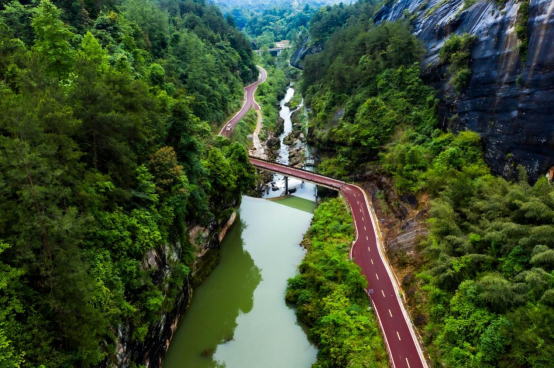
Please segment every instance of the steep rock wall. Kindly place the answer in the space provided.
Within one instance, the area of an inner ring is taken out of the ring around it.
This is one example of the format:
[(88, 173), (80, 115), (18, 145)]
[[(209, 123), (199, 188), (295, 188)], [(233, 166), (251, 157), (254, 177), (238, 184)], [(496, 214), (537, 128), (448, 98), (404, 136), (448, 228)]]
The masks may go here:
[[(441, 128), (456, 131), (467, 129), (478, 132), (483, 140), (486, 160), (494, 173), (513, 178), (517, 164), (523, 164), (532, 180), (544, 175), (554, 164), (554, 0), (530, 0), (529, 17), (527, 24), (528, 50), (526, 60), (523, 64), (518, 47), (520, 43), (515, 32), (515, 26), (521, 2), (508, 0), (500, 4), (495, 0), (480, 0), (464, 10), (464, 0), (393, 0), (384, 5), (374, 16), (375, 23), (410, 19), (414, 33), (424, 44), (427, 50), (422, 62), (425, 71), (424, 79), (438, 90), (441, 101), (439, 108)], [(477, 38), (472, 49), (472, 58), (469, 66), (472, 71), (471, 79), (462, 93), (457, 95), (448, 83), (447, 67), (439, 62), (439, 52), (446, 40), (454, 34), (467, 33), (476, 34)], [(322, 50), (323, 45), (311, 46), (307, 38), (298, 48), (291, 59), (291, 64), (300, 68), (305, 56)]]
[(312, 45), (309, 37), (306, 37), (298, 46), (294, 53), (291, 57), (290, 62), (295, 68), (303, 69), (302, 63), (305, 57), (308, 55), (320, 52), (323, 50), (323, 42), (319, 42)]
[[(163, 359), (178, 325), (181, 315), (187, 310), (192, 298), (194, 288), (203, 282), (220, 260), (220, 243), (223, 236), (236, 219), (236, 214), (232, 213), (231, 218), (222, 224), (212, 222), (208, 227), (204, 228), (197, 226), (189, 229), (189, 238), (196, 248), (196, 260), (192, 268), (191, 273), (184, 282), (170, 310), (162, 314), (156, 322), (150, 325), (148, 332), (144, 341), (139, 341), (131, 339), (131, 333), (128, 325), (124, 322), (117, 328), (118, 346), (115, 361), (108, 364), (120, 367), (129, 367), (138, 365), (146, 367), (161, 367)], [(182, 252), (181, 244), (169, 244), (157, 249), (150, 250), (143, 261), (143, 269), (154, 269), (153, 282), (157, 285), (167, 286), (167, 282), (171, 276), (171, 266), (179, 259)]]
[[(390, 2), (382, 7), (375, 15), (375, 23), (404, 19), (408, 14), (417, 15), (412, 19), (413, 32), (425, 45), (427, 52), (422, 63), (426, 70), (425, 78), (440, 91), (442, 126), (456, 131), (468, 129), (478, 132), (483, 139), (487, 161), (495, 173), (512, 178), (516, 164), (523, 164), (532, 180), (546, 174), (554, 162), (554, 0), (531, 0), (527, 25), (528, 49), (527, 58), (524, 64), (518, 50), (519, 41), (515, 32), (515, 24), (520, 3), (511, 0), (499, 5), (494, 1), (480, 0), (463, 11), (464, 0), (400, 0)], [(460, 34), (465, 32), (474, 34), (478, 37), (473, 47), (471, 64), (472, 76), (465, 90), (457, 97), (447, 82), (445, 66), (440, 66), (438, 54), (445, 41), (453, 34)], [(428, 11), (436, 7), (434, 12)]]

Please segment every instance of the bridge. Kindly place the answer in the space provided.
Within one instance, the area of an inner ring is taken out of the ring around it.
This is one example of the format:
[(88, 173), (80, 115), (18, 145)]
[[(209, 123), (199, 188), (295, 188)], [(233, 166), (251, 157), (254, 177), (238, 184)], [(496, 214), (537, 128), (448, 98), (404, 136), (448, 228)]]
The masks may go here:
[(403, 305), (395, 279), (382, 250), (380, 237), (377, 228), (373, 225), (378, 224), (369, 199), (364, 190), (357, 186), (337, 179), (308, 171), (268, 161), (250, 156), (250, 162), (257, 168), (304, 180), (329, 188), (340, 191), (350, 207), (356, 230), (356, 238), (351, 247), (350, 256), (356, 264), (360, 266), (369, 286), (367, 293), (378, 319), (392, 367), (425, 367), (425, 361), (409, 316)]

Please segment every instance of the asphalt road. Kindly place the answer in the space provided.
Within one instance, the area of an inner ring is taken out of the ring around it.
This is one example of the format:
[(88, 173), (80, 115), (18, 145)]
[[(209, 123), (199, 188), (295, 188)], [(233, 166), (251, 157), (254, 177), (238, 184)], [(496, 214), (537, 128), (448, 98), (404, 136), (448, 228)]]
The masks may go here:
[(357, 186), (317, 174), (278, 164), (261, 160), (251, 157), (250, 160), (253, 165), (260, 168), (316, 183), (328, 187), (340, 190), (350, 206), (357, 232), (357, 237), (351, 249), (351, 257), (360, 267), (368, 282), (368, 294), (379, 320), (391, 362), (393, 367), (420, 367), (424, 366), (421, 352), (414, 334), (411, 330), (411, 322), (400, 301), (399, 294), (393, 278), (394, 278), (378, 244), (377, 233), (373, 224), (374, 220), (370, 208), (370, 204), (363, 190)]
[(245, 116), (252, 106), (253, 106), (255, 110), (260, 110), (259, 105), (255, 102), (254, 95), (258, 85), (262, 83), (266, 80), (267, 76), (267, 72), (262, 68), (258, 67), (260, 71), (259, 79), (255, 82), (248, 86), (244, 88), (245, 92), (245, 97), (244, 102), (241, 108), (238, 113), (225, 124), (220, 131), (219, 135), (230, 138), (235, 127), (238, 122)]

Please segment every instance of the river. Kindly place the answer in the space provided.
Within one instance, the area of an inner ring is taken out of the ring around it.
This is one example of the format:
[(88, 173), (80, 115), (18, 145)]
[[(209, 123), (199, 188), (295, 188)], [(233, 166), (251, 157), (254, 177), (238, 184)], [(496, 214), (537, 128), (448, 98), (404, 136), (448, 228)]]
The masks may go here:
[[(315, 206), (314, 187), (310, 185), (298, 190), (295, 196), (271, 201), (244, 196), (238, 212), (238, 219), (227, 233), (221, 245), (221, 261), (203, 284), (196, 289), (189, 309), (183, 316), (164, 360), (164, 367), (310, 367), (316, 359), (317, 350), (307, 337), (307, 328), (297, 318), (293, 307), (287, 304), (284, 298), (288, 278), (294, 277), (305, 252), (299, 245), (310, 224)], [(292, 96), (294, 90), (290, 89), (281, 104), (281, 115), (285, 120), (285, 129), (293, 129), (290, 120), (290, 110), (284, 105)]]
[[(279, 136), (280, 142), (280, 146), (276, 160), (276, 162), (287, 165), (289, 164), (289, 146), (284, 143), (285, 138), (293, 129), (293, 124), (291, 118), (293, 112), (286, 104), (291, 100), (295, 93), (294, 88), (289, 87), (284, 98), (280, 102), (280, 116), (284, 121), (284, 128), (283, 133)], [(278, 189), (269, 189), (268, 193), (264, 194), (264, 198), (273, 198), (283, 196), (285, 187), (284, 176), (280, 174), (274, 174), (273, 181)], [(316, 186), (311, 183), (305, 182), (294, 192), (294, 196), (309, 199), (315, 199), (317, 192)], [(289, 188), (295, 187), (295, 186), (302, 181), (294, 178), (289, 178)], [(306, 142), (304, 145), (306, 153), (310, 153), (310, 149)], [(297, 109), (303, 109), (303, 101), (302, 104), (297, 107)], [(313, 168), (305, 168), (309, 170), (313, 170)]]

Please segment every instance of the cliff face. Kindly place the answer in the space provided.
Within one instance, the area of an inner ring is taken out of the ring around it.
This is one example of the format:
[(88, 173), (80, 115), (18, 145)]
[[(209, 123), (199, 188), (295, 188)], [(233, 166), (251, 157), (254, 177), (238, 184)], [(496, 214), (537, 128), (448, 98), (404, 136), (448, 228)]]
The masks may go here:
[[(412, 14), (413, 33), (424, 43), (427, 51), (422, 64), (426, 69), (425, 78), (438, 89), (441, 100), (441, 120), (443, 127), (457, 131), (467, 129), (478, 132), (483, 139), (487, 161), (495, 173), (508, 177), (513, 176), (516, 164), (523, 164), (532, 180), (544, 175), (554, 162), (554, 0), (530, 0), (527, 26), (528, 50), (526, 61), (522, 62), (518, 46), (520, 42), (516, 36), (515, 24), (521, 2), (508, 1), (498, 6), (496, 1), (481, 0), (464, 10), (464, 0), (400, 0), (389, 2), (375, 14), (375, 23), (400, 20)], [(466, 33), (476, 34), (477, 39), (473, 47), (470, 65), (472, 76), (464, 91), (457, 97), (445, 77), (446, 67), (439, 65), (438, 53), (445, 41), (453, 34)]]
[(313, 45), (311, 45), (310, 38), (306, 37), (298, 47), (294, 53), (291, 57), (290, 62), (295, 68), (303, 69), (302, 63), (305, 57), (308, 55), (320, 52), (323, 50), (323, 43), (321, 42), (316, 43)]
[[(170, 309), (162, 314), (157, 321), (150, 325), (149, 329), (144, 341), (132, 340), (129, 325), (124, 322), (119, 325), (117, 334), (118, 342), (116, 358), (108, 364), (120, 367), (127, 367), (139, 365), (146, 367), (161, 367), (163, 359), (178, 325), (181, 316), (187, 309), (192, 298), (194, 288), (203, 282), (220, 260), (220, 243), (227, 230), (233, 223), (237, 214), (233, 213), (230, 219), (224, 224), (211, 223), (208, 227), (204, 228), (197, 226), (189, 230), (189, 238), (196, 248), (196, 261), (192, 268), (192, 273), (185, 280)], [(181, 245), (168, 244), (161, 248), (150, 250), (143, 261), (143, 268), (156, 270), (153, 276), (153, 284), (167, 286), (172, 273), (172, 267), (180, 258), (182, 251)]]

